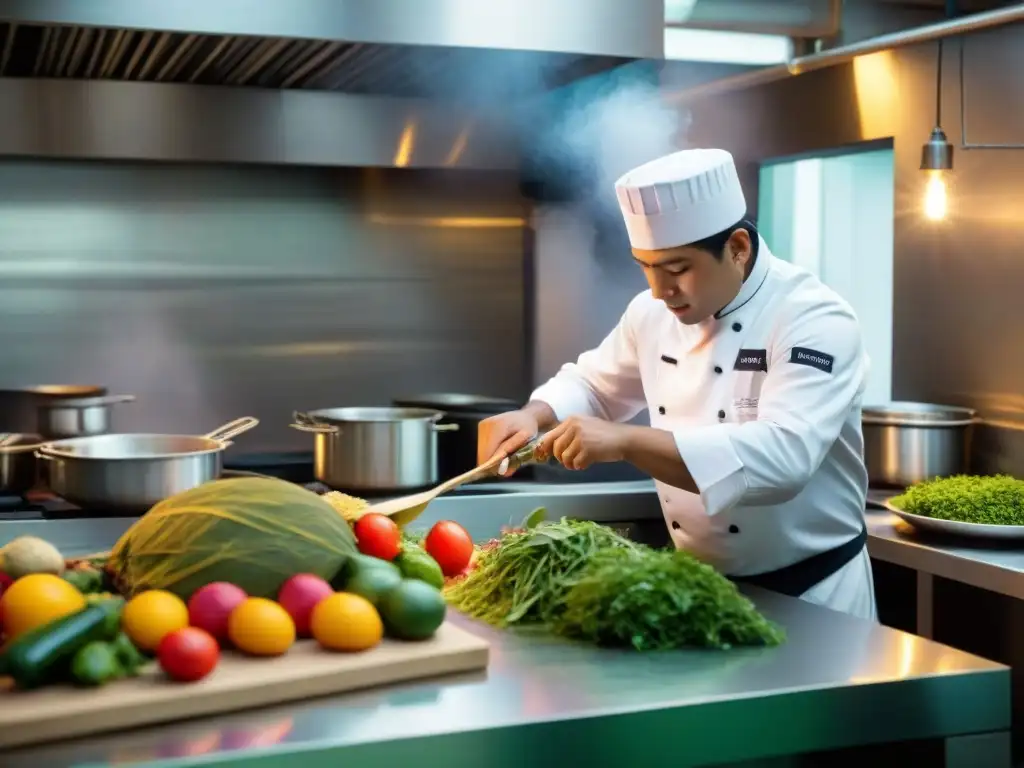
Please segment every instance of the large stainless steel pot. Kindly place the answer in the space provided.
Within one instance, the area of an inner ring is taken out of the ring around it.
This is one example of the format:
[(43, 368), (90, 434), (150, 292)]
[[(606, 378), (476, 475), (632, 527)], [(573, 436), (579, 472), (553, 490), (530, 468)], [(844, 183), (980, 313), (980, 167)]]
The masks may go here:
[(5, 435), (0, 446), (0, 495), (21, 496), (35, 485), (38, 479), (37, 460), (34, 454), (43, 441), (41, 435), (16, 433)]
[(950, 476), (967, 472), (974, 425), (977, 421), (976, 412), (969, 408), (910, 402), (897, 402), (884, 406), (870, 406), (862, 409), (862, 424), (865, 446), (865, 460), (871, 485), (904, 487), (933, 478)]
[(333, 488), (355, 491), (371, 492), (411, 490), (435, 485), (438, 481), (437, 456), (437, 432), (456, 430), (458, 425), (436, 423), (445, 415), (438, 410), (418, 408), (387, 408), (351, 407), (327, 409), (295, 413), (292, 428), (314, 434), (314, 474), (317, 480)]
[(112, 405), (134, 401), (135, 397), (131, 395), (109, 395), (109, 396), (69, 399), (45, 399), (37, 407), (39, 432), (49, 440), (54, 440), (99, 435), (109, 433)]
[(106, 513), (141, 514), (163, 499), (215, 479), (222, 474), (222, 452), (231, 445), (230, 438), (252, 429), (259, 423), (255, 417), (244, 417), (224, 425), (204, 436), (153, 434), (111, 434), (49, 442), (40, 447), (35, 455), (46, 462), (49, 488), (57, 495), (77, 506)]
[(57, 384), (55, 385), (43, 385), (6, 389), (0, 389), (0, 431), (8, 433), (23, 433), (30, 434), (43, 432), (39, 429), (37, 407), (53, 400), (98, 397), (108, 394), (104, 386), (89, 385)]

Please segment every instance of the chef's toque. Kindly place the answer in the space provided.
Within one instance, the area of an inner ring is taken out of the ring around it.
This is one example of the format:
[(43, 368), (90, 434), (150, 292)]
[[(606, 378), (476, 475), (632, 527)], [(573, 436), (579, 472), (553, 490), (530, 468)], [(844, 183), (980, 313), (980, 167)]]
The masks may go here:
[(737, 224), (746, 216), (746, 203), (732, 156), (729, 152), (719, 149), (691, 149), (673, 153), (644, 164), (624, 174), (614, 185), (632, 247), (643, 250), (658, 250), (690, 244), (719, 233)]

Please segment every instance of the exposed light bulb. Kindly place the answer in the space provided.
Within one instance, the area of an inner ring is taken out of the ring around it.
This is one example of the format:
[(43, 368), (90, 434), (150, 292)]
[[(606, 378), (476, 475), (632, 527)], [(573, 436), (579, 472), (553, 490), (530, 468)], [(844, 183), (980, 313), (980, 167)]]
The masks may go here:
[(947, 211), (947, 193), (946, 184), (941, 172), (930, 173), (925, 192), (924, 209), (925, 216), (930, 220), (937, 221), (945, 218)]

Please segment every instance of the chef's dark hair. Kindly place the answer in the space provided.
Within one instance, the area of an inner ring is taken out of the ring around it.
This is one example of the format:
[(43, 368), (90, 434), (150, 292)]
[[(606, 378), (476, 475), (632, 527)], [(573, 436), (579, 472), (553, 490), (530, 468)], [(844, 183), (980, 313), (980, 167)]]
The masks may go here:
[(750, 219), (742, 219), (733, 226), (699, 241), (689, 244), (692, 248), (697, 248), (707, 251), (716, 259), (721, 260), (724, 255), (724, 249), (731, 235), (738, 230), (743, 229), (747, 230), (751, 240), (752, 254), (752, 260), (756, 260), (759, 248), (759, 236), (755, 225)]

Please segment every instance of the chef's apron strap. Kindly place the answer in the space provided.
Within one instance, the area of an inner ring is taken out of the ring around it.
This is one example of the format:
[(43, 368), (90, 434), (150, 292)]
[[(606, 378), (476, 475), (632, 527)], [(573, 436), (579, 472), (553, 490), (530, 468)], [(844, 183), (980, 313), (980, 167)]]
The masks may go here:
[(748, 584), (793, 597), (799, 597), (809, 590), (835, 573), (861, 553), (867, 541), (867, 530), (865, 525), (858, 535), (846, 543), (830, 550), (817, 554), (786, 567), (777, 570), (751, 576), (735, 577), (734, 581), (743, 584)]

